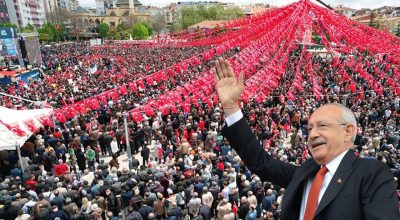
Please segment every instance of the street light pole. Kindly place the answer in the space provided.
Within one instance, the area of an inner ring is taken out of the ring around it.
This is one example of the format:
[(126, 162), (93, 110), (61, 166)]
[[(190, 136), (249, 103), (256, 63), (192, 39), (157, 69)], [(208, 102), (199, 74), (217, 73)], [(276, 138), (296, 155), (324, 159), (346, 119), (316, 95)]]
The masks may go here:
[(326, 7), (331, 10), (333, 10), (333, 8), (329, 5), (325, 3), (321, 0), (315, 0), (320, 3)]
[(124, 124), (125, 134), (127, 150), (128, 161), (128, 165), (130, 170), (133, 169), (132, 158), (131, 149), (129, 139), (128, 131), (127, 120), (127, 116), (126, 112), (123, 112), (123, 116)]

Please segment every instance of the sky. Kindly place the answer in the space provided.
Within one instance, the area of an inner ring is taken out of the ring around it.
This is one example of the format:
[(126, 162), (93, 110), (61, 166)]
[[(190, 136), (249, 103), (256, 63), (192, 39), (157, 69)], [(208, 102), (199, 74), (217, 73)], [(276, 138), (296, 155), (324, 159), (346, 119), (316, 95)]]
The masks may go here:
[[(340, 4), (344, 5), (344, 6), (356, 9), (367, 8), (372, 8), (370, 9), (378, 8), (384, 6), (400, 6), (400, 0), (322, 0), (326, 3), (332, 6), (336, 6)], [(259, 3), (264, 3), (277, 6), (281, 6), (295, 2), (297, 0), (219, 0), (217, 1), (229, 3), (234, 3), (238, 5), (245, 5)], [(197, 0), (139, 0), (142, 4), (147, 6), (149, 5), (153, 6), (162, 7), (169, 5), (171, 3), (175, 3), (179, 1), (199, 1)], [(95, 0), (79, 0), (81, 6), (86, 7), (95, 7)], [(316, 2), (315, 0), (312, 2)]]

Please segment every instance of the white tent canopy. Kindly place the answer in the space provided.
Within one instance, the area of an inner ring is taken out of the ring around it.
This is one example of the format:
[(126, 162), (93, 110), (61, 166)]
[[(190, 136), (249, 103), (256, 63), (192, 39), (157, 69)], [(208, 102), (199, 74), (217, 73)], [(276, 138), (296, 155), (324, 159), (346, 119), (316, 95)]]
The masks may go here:
[[(53, 110), (51, 109), (46, 109), (24, 110), (15, 110), (7, 108), (0, 106), (0, 150), (15, 150), (17, 146), (22, 146), (25, 142), (33, 133), (27, 126), (28, 121), (32, 127), (38, 128), (43, 126), (38, 119), (43, 116), (48, 116), (52, 114)], [(19, 128), (22, 134), (21, 136), (17, 135), (6, 126), (15, 126)]]

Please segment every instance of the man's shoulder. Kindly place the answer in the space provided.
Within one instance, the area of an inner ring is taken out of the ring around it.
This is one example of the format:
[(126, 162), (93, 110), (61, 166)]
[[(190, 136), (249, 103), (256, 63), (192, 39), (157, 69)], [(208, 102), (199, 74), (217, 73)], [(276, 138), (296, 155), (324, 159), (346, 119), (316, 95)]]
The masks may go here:
[(386, 171), (390, 172), (390, 170), (385, 164), (378, 160), (374, 159), (360, 158), (356, 158), (356, 159), (354, 162), (354, 168), (361, 172), (366, 173), (373, 173), (377, 172)]

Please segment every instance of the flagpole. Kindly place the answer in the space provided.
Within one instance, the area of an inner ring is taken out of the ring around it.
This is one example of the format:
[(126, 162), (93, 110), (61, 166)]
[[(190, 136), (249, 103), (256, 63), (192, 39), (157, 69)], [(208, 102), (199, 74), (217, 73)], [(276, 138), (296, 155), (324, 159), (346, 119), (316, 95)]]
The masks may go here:
[(124, 127), (125, 132), (126, 146), (127, 150), (126, 151), (128, 158), (128, 165), (130, 170), (133, 169), (132, 158), (131, 149), (129, 139), (128, 131), (127, 120), (127, 116), (126, 112), (123, 112)]
[(17, 99), (28, 102), (33, 103), (36, 105), (40, 105), (42, 103), (38, 101), (35, 101), (27, 99), (20, 97), (15, 96), (0, 92), (0, 96), (1, 95)]
[(20, 145), (19, 147), (17, 143), (15, 144), (18, 155), (18, 157), (19, 159), (22, 172), (22, 175), (24, 173), (24, 169), (23, 165), (22, 160), (20, 149)]

